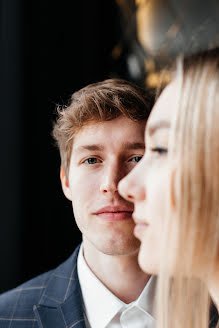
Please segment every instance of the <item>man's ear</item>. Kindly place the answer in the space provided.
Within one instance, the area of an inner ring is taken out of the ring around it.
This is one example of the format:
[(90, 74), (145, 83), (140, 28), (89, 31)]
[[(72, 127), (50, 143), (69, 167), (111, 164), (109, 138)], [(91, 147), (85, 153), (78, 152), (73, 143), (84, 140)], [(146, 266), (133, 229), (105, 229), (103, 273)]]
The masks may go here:
[(72, 200), (72, 196), (71, 191), (68, 180), (68, 178), (67, 178), (63, 167), (61, 165), (60, 170), (60, 178), (63, 192), (67, 199)]

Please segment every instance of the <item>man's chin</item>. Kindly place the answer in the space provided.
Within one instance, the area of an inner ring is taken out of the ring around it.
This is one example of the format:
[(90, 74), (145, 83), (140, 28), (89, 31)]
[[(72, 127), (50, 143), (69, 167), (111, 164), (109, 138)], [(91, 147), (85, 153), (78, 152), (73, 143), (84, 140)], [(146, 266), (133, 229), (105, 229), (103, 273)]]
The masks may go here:
[(134, 254), (138, 254), (139, 249), (140, 245), (139, 241), (137, 239), (133, 239), (133, 240), (121, 243), (122, 242), (106, 242), (106, 240), (102, 243), (96, 243), (94, 244), (95, 248), (99, 250), (101, 253), (112, 256), (126, 256)]

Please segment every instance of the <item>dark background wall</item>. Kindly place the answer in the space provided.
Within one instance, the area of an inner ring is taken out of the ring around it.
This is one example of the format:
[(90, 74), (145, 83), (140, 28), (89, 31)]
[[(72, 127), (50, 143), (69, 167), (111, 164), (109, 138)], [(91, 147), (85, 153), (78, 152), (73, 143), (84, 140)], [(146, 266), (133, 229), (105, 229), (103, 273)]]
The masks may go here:
[[(198, 0), (109, 0), (64, 0), (60, 2), (45, 0), (32, 1), (28, 0), (0, 0), (0, 160), (0, 259), (1, 263), (0, 276), (0, 293), (11, 288), (40, 273), (55, 267), (69, 256), (82, 238), (75, 224), (70, 202), (64, 198), (59, 180), (59, 155), (51, 136), (52, 124), (55, 118), (55, 109), (58, 104), (65, 105), (72, 93), (85, 85), (111, 77), (121, 77), (149, 87), (155, 87), (159, 80), (160, 69), (172, 63), (179, 53), (187, 54), (210, 47), (219, 46), (219, 0), (202, 1)], [(139, 29), (136, 33), (136, 19)]]
[(53, 2), (42, 0), (35, 1), (13, 0), (1, 0), (0, 8), (1, 30), (1, 75), (0, 79), (1, 101), (1, 118), (0, 131), (1, 153), (0, 169), (1, 174), (0, 195), (0, 257), (1, 261), (0, 280), (0, 293), (38, 274), (54, 267), (67, 258), (81, 239), (80, 235), (74, 223), (71, 205), (63, 196), (59, 180), (59, 169), (60, 161), (58, 152), (52, 143), (51, 132), (56, 104), (66, 103), (72, 93), (89, 83), (99, 81), (109, 77), (115, 76), (127, 78), (127, 71), (122, 59), (118, 60), (113, 59), (112, 50), (121, 39), (120, 12), (114, 0), (103, 1), (91, 0)]

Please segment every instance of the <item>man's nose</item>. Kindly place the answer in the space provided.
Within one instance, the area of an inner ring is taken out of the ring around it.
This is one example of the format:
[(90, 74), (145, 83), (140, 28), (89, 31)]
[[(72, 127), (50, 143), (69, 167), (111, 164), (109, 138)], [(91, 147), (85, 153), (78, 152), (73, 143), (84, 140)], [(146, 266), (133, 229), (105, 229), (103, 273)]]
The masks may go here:
[(123, 168), (118, 165), (119, 164), (114, 164), (107, 168), (107, 169), (104, 174), (100, 187), (101, 194), (102, 193), (113, 193), (118, 192), (118, 184), (119, 182), (124, 176)]

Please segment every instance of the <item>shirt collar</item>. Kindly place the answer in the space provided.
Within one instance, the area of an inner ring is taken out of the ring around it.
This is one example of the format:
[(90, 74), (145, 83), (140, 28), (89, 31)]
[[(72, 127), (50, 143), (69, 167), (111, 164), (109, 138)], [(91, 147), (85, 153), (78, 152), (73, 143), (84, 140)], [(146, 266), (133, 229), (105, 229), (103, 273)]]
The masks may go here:
[(122, 307), (124, 303), (120, 300), (105, 287), (102, 283), (94, 274), (90, 269), (85, 261), (83, 254), (83, 245), (81, 245), (78, 257), (78, 275), (83, 298), (85, 307), (85, 311), (86, 315), (91, 327), (101, 328), (105, 327)]
[(155, 317), (154, 301), (155, 297), (155, 293), (157, 281), (157, 277), (155, 276), (151, 276), (145, 287), (140, 295), (136, 301), (134, 302), (136, 306), (137, 306), (143, 310), (143, 311), (148, 313), (153, 317)]
[(153, 303), (155, 292), (155, 288), (156, 280), (154, 276), (151, 277), (140, 295), (137, 300), (129, 304), (126, 304), (119, 299), (106, 288), (103, 284), (94, 274), (90, 269), (85, 261), (83, 254), (83, 244), (82, 244), (79, 252), (77, 266), (78, 264), (78, 275), (85, 307), (85, 311), (86, 315), (91, 327), (102, 328), (106, 326), (119, 311), (128, 307), (132, 304), (135, 304), (143, 310), (147, 312), (153, 316)]

